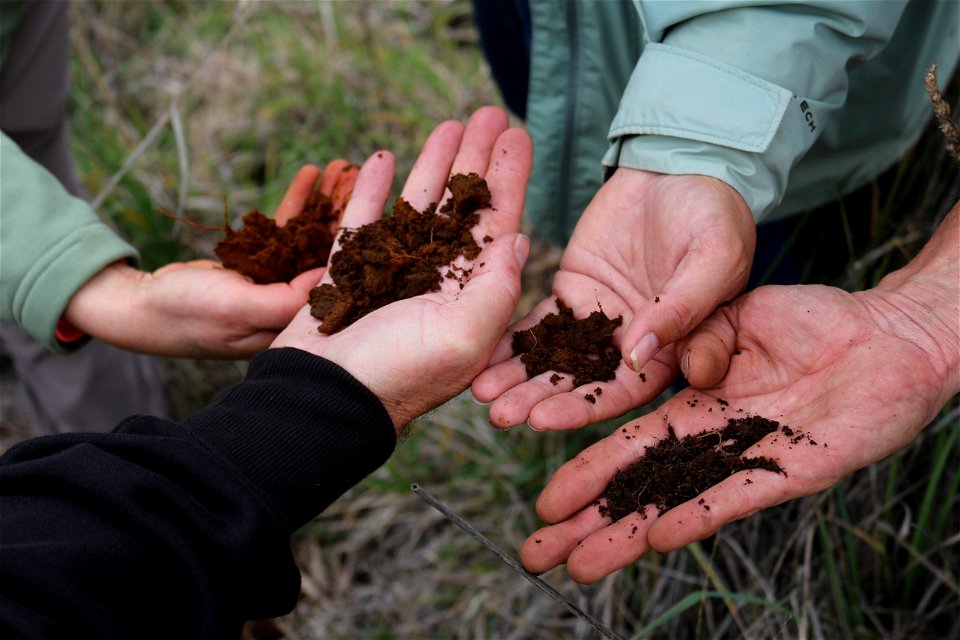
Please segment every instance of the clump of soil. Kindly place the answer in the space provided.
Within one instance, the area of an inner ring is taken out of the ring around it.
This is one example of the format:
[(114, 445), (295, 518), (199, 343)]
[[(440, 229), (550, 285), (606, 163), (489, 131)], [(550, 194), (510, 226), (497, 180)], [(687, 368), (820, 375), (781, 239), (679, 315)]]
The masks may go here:
[[(521, 360), (525, 365), (528, 379), (547, 371), (566, 373), (574, 376), (573, 385), (578, 386), (594, 381), (605, 381), (613, 379), (622, 356), (619, 350), (612, 344), (613, 331), (622, 324), (622, 315), (610, 320), (602, 311), (594, 311), (586, 318), (575, 320), (572, 310), (561, 300), (557, 299), (558, 312), (546, 315), (535, 327), (513, 333), (512, 343), (513, 355), (521, 355)], [(554, 385), (563, 378), (555, 374), (550, 380)]]
[(327, 264), (342, 209), (334, 207), (332, 199), (316, 191), (308, 199), (302, 212), (291, 219), (282, 227), (255, 209), (243, 216), (243, 228), (236, 231), (225, 225), (226, 237), (215, 246), (214, 251), (225, 268), (236, 270), (249, 277), (257, 284), (288, 282), (301, 273)]
[[(331, 260), (329, 272), (334, 284), (322, 284), (311, 291), (309, 300), (312, 315), (322, 321), (319, 332), (332, 334), (367, 314), (392, 302), (439, 290), (444, 277), (458, 279), (461, 287), (469, 271), (451, 265), (461, 256), (471, 261), (480, 253), (480, 247), (473, 238), (471, 230), (479, 220), (479, 210), (490, 207), (491, 198), (489, 189), (484, 179), (472, 173), (453, 175), (447, 185), (452, 195), (438, 212), (435, 203), (421, 213), (400, 197), (394, 204), (392, 215), (354, 230), (344, 230), (339, 250)], [(441, 268), (448, 265), (448, 269), (441, 274)]]
[[(672, 426), (668, 426), (668, 437), (649, 447), (638, 461), (618, 471), (600, 496), (605, 503), (597, 502), (600, 514), (615, 521), (637, 511), (646, 519), (646, 505), (653, 504), (662, 513), (693, 498), (738, 471), (749, 469), (762, 469), (787, 475), (775, 460), (767, 457), (744, 458), (741, 454), (765, 436), (779, 429), (785, 435), (794, 435), (794, 431), (776, 421), (757, 416), (731, 418), (723, 428), (691, 435), (678, 440)], [(710, 508), (702, 498), (700, 503), (706, 511)], [(628, 434), (630, 429), (623, 427), (621, 432)]]

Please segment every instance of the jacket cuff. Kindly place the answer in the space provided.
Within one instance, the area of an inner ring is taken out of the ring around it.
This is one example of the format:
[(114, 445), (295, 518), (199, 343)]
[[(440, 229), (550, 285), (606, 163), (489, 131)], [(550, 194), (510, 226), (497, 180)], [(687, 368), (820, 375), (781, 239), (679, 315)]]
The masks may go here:
[(742, 194), (758, 222), (782, 199), (791, 167), (816, 139), (819, 103), (796, 96), (786, 89), (729, 65), (685, 49), (651, 42), (646, 48), (634, 70), (608, 135), (612, 145), (602, 161), (607, 168), (620, 166), (663, 173), (708, 175), (722, 180)]
[(253, 482), (265, 491), (286, 516), (292, 532), (315, 516), (346, 491), (382, 465), (392, 455), (396, 442), (395, 429), (389, 415), (377, 397), (345, 370), (332, 362), (298, 349), (267, 349), (252, 360), (244, 382), (226, 391), (212, 404), (183, 422), (195, 435), (233, 463)]

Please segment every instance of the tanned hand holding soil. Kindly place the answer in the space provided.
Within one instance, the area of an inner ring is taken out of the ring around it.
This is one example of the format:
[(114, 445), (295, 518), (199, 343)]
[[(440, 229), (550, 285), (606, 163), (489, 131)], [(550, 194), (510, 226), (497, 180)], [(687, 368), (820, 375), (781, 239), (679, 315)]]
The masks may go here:
[(960, 284), (955, 277), (960, 260), (960, 208), (957, 204), (923, 251), (906, 268), (889, 275), (874, 289), (853, 294), (826, 286), (761, 287), (720, 308), (677, 346), (688, 381), (704, 389), (686, 388), (653, 412), (622, 426), (560, 467), (537, 500), (537, 511), (548, 525), (531, 535), (521, 549), (521, 561), (532, 572), (542, 572), (564, 562), (575, 581), (590, 583), (634, 562), (650, 551), (667, 552), (712, 535), (725, 524), (787, 501), (828, 489), (848, 474), (886, 457), (916, 437), (960, 388), (960, 352), (956, 347), (960, 334)]

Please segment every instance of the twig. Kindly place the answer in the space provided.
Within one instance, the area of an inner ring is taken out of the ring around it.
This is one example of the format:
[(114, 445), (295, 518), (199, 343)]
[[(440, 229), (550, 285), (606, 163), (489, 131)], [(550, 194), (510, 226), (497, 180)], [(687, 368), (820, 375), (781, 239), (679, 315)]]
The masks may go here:
[(924, 83), (939, 127), (945, 138), (945, 146), (947, 151), (956, 161), (960, 162), (960, 126), (951, 120), (950, 108), (939, 92), (936, 75), (937, 63), (933, 63), (924, 75)]
[(555, 601), (563, 606), (586, 622), (602, 636), (611, 640), (623, 640), (598, 620), (582, 610), (563, 596), (555, 589), (536, 576), (526, 570), (513, 558), (506, 553), (462, 518), (417, 484), (413, 483), (410, 488), (419, 496), (496, 555), (504, 562), (525, 578), (543, 591)]

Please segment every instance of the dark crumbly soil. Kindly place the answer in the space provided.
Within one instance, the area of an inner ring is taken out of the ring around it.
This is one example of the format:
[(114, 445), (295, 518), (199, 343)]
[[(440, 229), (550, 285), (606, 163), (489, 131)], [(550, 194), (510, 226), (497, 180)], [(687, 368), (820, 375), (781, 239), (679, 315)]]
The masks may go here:
[[(672, 427), (668, 426), (668, 437), (647, 448), (643, 457), (625, 469), (619, 470), (601, 495), (605, 503), (597, 502), (601, 515), (617, 520), (637, 511), (646, 519), (646, 505), (653, 504), (662, 513), (697, 496), (707, 489), (739, 471), (749, 469), (761, 469), (786, 474), (775, 460), (767, 457), (743, 458), (741, 454), (765, 436), (779, 429), (785, 436), (795, 433), (788, 427), (759, 416), (731, 418), (724, 427), (718, 430), (703, 432), (678, 439)], [(706, 511), (710, 508), (701, 498), (700, 503)], [(623, 427), (620, 431), (629, 435), (629, 428)]]
[(319, 332), (332, 334), (367, 314), (392, 302), (439, 290), (443, 277), (458, 279), (462, 289), (465, 276), (469, 274), (451, 266), (441, 274), (441, 268), (452, 264), (460, 255), (471, 261), (480, 253), (480, 247), (472, 237), (471, 230), (479, 220), (479, 210), (490, 207), (490, 193), (486, 182), (475, 173), (453, 175), (447, 185), (452, 195), (438, 213), (434, 204), (422, 213), (418, 212), (405, 200), (397, 198), (392, 215), (354, 230), (346, 230), (342, 236), (340, 249), (332, 258), (329, 271), (334, 284), (322, 284), (311, 291), (309, 300), (312, 315), (322, 321)]
[(334, 208), (331, 199), (316, 191), (307, 201), (302, 212), (288, 221), (283, 227), (277, 226), (274, 221), (255, 210), (244, 215), (242, 229), (235, 231), (227, 226), (225, 238), (215, 246), (214, 251), (225, 268), (236, 270), (249, 277), (257, 284), (288, 282), (301, 273), (327, 264), (338, 222), (342, 211)]
[[(622, 356), (619, 350), (611, 344), (614, 330), (622, 324), (622, 315), (610, 320), (602, 311), (594, 311), (586, 318), (578, 320), (574, 318), (572, 310), (558, 299), (558, 312), (546, 315), (536, 326), (513, 333), (512, 347), (514, 355), (522, 354), (521, 361), (525, 364), (528, 377), (532, 378), (547, 371), (554, 371), (574, 375), (573, 385), (578, 386), (594, 381), (605, 381), (613, 379)], [(555, 375), (549, 380), (555, 385), (562, 377)]]

